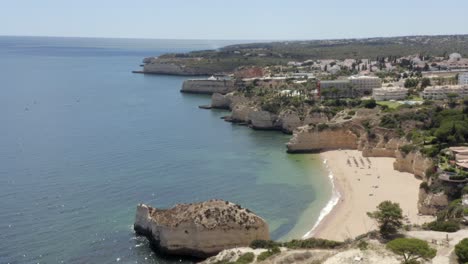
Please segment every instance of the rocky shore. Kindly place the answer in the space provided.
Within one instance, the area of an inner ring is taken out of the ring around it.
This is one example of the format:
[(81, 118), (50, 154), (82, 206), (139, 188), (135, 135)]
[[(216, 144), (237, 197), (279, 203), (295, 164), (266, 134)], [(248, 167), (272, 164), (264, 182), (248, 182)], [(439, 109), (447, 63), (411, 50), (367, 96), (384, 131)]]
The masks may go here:
[(255, 239), (269, 240), (269, 229), (267, 223), (262, 219), (247, 209), (245, 209), (236, 204), (221, 200), (211, 200), (205, 202), (189, 204), (179, 204), (169, 209), (159, 209), (143, 204), (137, 205), (134, 227), (135, 232), (139, 235), (147, 236), (153, 247), (160, 252), (173, 255), (180, 255), (203, 258), (218, 254), (221, 250), (237, 247), (248, 246)]

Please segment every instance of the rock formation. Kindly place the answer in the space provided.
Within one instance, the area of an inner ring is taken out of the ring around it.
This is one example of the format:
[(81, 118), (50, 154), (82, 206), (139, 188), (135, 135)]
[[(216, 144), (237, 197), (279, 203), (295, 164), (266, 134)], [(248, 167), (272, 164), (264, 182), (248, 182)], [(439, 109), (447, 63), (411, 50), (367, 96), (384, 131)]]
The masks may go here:
[(448, 197), (443, 192), (437, 193), (431, 193), (426, 191), (425, 189), (421, 188), (419, 193), (418, 208), (419, 213), (426, 215), (434, 215), (441, 210), (447, 207), (449, 203)]
[(293, 136), (287, 145), (288, 152), (293, 153), (316, 152), (327, 150), (346, 149), (358, 149), (358, 141), (359, 137), (349, 129), (342, 126), (335, 126), (323, 129), (318, 126), (305, 126), (295, 131)]
[(219, 80), (197, 79), (189, 80), (184, 81), (181, 92), (191, 93), (204, 94), (213, 94), (215, 93), (224, 94), (232, 92), (236, 90), (235, 82), (232, 80)]
[(221, 109), (231, 109), (231, 115), (225, 118), (228, 121), (236, 123), (249, 124), (253, 129), (270, 130), (278, 130), (290, 134), (297, 128), (309, 124), (315, 124), (329, 121), (327, 116), (322, 113), (309, 113), (302, 116), (297, 112), (292, 109), (288, 109), (282, 110), (279, 114), (275, 114), (262, 110), (256, 105), (252, 103), (252, 99), (232, 93), (224, 95), (215, 93), (212, 97), (211, 107)]
[(396, 160), (394, 164), (394, 169), (403, 172), (408, 172), (413, 174), (418, 177), (425, 179), (426, 175), (426, 171), (434, 166), (432, 160), (423, 156), (420, 152), (412, 152), (405, 155), (405, 154), (400, 151), (397, 152)]
[(214, 255), (225, 249), (250, 245), (252, 241), (257, 239), (268, 240), (269, 236), (268, 225), (264, 220), (248, 210), (230, 202), (219, 200), (211, 200), (206, 202), (191, 204), (179, 204), (169, 209), (158, 209), (142, 204), (138, 205), (136, 213), (134, 228), (137, 234), (144, 235), (151, 241), (152, 245), (163, 253), (179, 255), (184, 255), (203, 258)]

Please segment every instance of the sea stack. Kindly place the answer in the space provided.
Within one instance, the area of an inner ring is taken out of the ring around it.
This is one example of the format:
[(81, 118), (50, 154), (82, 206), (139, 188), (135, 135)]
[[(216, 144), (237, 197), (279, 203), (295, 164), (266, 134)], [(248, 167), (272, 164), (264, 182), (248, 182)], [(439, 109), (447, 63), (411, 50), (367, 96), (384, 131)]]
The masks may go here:
[(221, 200), (211, 200), (205, 202), (190, 204), (179, 204), (169, 209), (159, 209), (143, 204), (137, 206), (134, 228), (137, 234), (145, 236), (149, 239), (153, 247), (162, 253), (174, 255), (182, 255), (203, 258), (209, 257), (215, 255), (225, 249), (237, 247), (247, 246), (254, 240), (258, 239), (265, 240), (269, 240), (269, 231), (267, 223), (261, 218), (247, 209), (233, 203)]

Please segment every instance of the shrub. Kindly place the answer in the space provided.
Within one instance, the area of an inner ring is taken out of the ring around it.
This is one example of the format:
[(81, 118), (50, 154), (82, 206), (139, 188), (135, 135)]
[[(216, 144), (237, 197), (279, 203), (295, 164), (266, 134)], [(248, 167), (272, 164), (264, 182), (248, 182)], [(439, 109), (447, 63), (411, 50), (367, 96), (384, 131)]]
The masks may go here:
[(360, 250), (366, 250), (368, 247), (368, 243), (366, 241), (362, 240), (357, 244), (359, 245), (357, 245)]
[(274, 247), (270, 249), (269, 249), (266, 251), (261, 253), (257, 258), (257, 262), (259, 262), (267, 259), (268, 258), (281, 252), (281, 251), (278, 247)]
[(408, 145), (404, 145), (399, 148), (400, 150), (401, 151), (406, 155), (413, 151), (413, 149), (414, 151), (416, 147), (415, 146), (411, 144), (406, 144)]
[(362, 106), (366, 108), (372, 109), (376, 107), (377, 105), (375, 100), (374, 99), (371, 99), (367, 100), (363, 100), (362, 102)]
[(382, 127), (386, 128), (393, 129), (398, 127), (399, 123), (393, 116), (389, 115), (384, 115), (381, 119), (379, 126)]
[(456, 254), (458, 258), (460, 263), (467, 263), (468, 261), (468, 238), (466, 238), (462, 240), (455, 246), (455, 254)]
[(357, 113), (353, 110), (352, 110), (348, 112), (349, 117), (350, 116), (353, 116)]
[(420, 189), (423, 189), (427, 192), (429, 190), (429, 186), (427, 182), (422, 182), (420, 185)]
[(255, 257), (254, 253), (250, 252), (249, 252), (240, 256), (235, 263), (238, 264), (245, 264), (253, 262), (253, 261)]
[(337, 248), (343, 245), (345, 243), (341, 242), (316, 238), (309, 238), (311, 239), (299, 240), (292, 240), (288, 242), (283, 243), (283, 246), (288, 248), (295, 249), (308, 249), (313, 248), (328, 249), (332, 249)]
[(460, 225), (459, 223), (455, 221), (450, 220), (448, 221), (435, 221), (428, 223), (425, 227), (425, 229), (428, 229), (433, 231), (444, 232), (458, 232), (456, 231), (460, 230)]
[(254, 249), (261, 248), (268, 249), (272, 248), (277, 247), (280, 245), (279, 243), (271, 240), (255, 240), (251, 242), (250, 247)]

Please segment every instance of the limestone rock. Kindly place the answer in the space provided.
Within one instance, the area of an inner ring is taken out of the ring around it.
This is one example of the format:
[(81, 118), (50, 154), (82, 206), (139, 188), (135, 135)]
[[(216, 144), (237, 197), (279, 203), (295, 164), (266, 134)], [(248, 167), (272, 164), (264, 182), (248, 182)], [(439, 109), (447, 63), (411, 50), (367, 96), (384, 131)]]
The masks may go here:
[(211, 101), (211, 106), (212, 108), (223, 109), (230, 109), (231, 101), (229, 96), (218, 93), (214, 93), (212, 96)]
[(405, 155), (405, 154), (400, 151), (396, 151), (396, 159), (394, 163), (394, 169), (403, 172), (407, 172), (411, 173), (420, 178), (425, 178), (426, 172), (429, 168), (433, 167), (433, 161), (430, 159), (425, 157), (419, 152), (412, 152)]
[(277, 117), (276, 115), (269, 113), (271, 112), (260, 110), (256, 110), (258, 111), (253, 111), (249, 113), (248, 118), (250, 121), (252, 128), (257, 129), (266, 130), (277, 129), (277, 127), (275, 124)]
[(236, 90), (235, 82), (232, 80), (219, 80), (197, 79), (183, 81), (181, 92), (191, 93), (204, 94), (211, 94), (216, 93), (225, 94)]
[(305, 126), (295, 131), (295, 132), (291, 140), (287, 143), (288, 152), (294, 153), (307, 152), (316, 152), (325, 150), (346, 149), (358, 149), (358, 136), (349, 129), (345, 127), (338, 127), (328, 128), (320, 131), (316, 128)]
[(434, 215), (441, 210), (445, 208), (449, 204), (448, 197), (442, 192), (434, 194), (435, 193), (430, 193), (426, 192), (426, 190), (421, 188), (419, 193), (418, 206), (418, 212), (424, 215)]
[(137, 206), (134, 228), (137, 234), (146, 236), (157, 249), (164, 253), (170, 254), (191, 256), (204, 258), (215, 255), (225, 249), (237, 247), (247, 246), (255, 239), (269, 240), (269, 234), (268, 225), (264, 220), (248, 210), (243, 208), (236, 204), (220, 200), (211, 200), (206, 202), (191, 204), (179, 204), (169, 209), (158, 209), (142, 204)]

